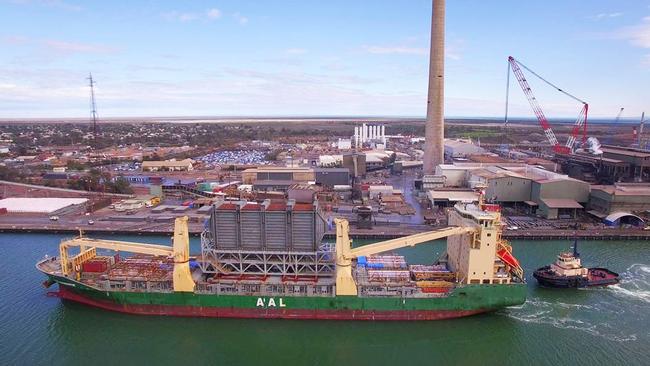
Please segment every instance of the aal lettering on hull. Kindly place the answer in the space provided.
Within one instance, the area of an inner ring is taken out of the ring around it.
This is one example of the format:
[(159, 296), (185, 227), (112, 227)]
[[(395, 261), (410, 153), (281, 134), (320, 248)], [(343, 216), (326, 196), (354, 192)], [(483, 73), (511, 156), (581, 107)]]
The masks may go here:
[(276, 302), (275, 298), (270, 298), (266, 299), (261, 297), (257, 299), (256, 307), (286, 307), (286, 305), (283, 298), (279, 298), (279, 302)]

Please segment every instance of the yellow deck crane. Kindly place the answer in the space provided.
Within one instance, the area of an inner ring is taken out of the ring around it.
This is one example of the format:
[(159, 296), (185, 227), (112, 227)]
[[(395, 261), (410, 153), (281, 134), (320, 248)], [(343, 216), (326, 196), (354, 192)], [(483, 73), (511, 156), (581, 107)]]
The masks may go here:
[[(189, 266), (189, 232), (187, 223), (188, 216), (176, 218), (175, 223), (175, 227), (172, 247), (160, 245), (95, 239), (87, 238), (82, 236), (69, 240), (63, 241), (60, 245), (60, 256), (61, 272), (66, 276), (74, 273), (79, 277), (82, 264), (96, 257), (96, 249), (98, 248), (142, 254), (172, 257), (174, 262), (173, 277), (173, 283), (174, 291), (179, 292), (190, 292), (194, 291), (195, 283), (192, 278)], [(74, 247), (79, 247), (79, 253), (71, 258), (69, 254), (69, 249)]]
[(352, 275), (352, 260), (360, 256), (367, 256), (411, 246), (415, 246), (426, 242), (456, 235), (475, 233), (477, 229), (470, 227), (451, 227), (389, 240), (356, 248), (351, 248), (351, 241), (349, 237), (349, 224), (347, 220), (343, 219), (335, 219), (337, 237), (336, 238), (336, 295), (357, 295), (357, 288), (356, 283)]

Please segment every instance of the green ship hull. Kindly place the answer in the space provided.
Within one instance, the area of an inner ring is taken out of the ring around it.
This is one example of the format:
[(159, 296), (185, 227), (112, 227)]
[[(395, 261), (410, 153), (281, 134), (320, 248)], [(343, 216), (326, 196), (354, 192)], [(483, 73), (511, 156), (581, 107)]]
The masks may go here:
[(313, 296), (272, 296), (204, 294), (193, 292), (157, 292), (101, 291), (65, 277), (49, 275), (50, 283), (59, 283), (59, 291), (53, 294), (62, 298), (109, 310), (132, 314), (235, 318), (333, 319), (372, 320), (430, 320), (452, 318), (492, 311), (505, 307), (524, 304), (526, 296), (526, 285), (521, 283), (513, 284), (482, 284), (460, 285), (448, 293), (440, 296), (411, 298), (403, 297)]

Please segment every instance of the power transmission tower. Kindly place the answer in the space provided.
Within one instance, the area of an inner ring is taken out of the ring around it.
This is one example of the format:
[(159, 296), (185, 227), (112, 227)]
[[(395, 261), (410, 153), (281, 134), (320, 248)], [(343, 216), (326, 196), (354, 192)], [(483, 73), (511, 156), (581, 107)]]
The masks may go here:
[(91, 97), (91, 114), (93, 134), (93, 148), (96, 149), (97, 147), (97, 114), (95, 98), (94, 87), (95, 83), (93, 79), (91, 72), (88, 78), (89, 82)]

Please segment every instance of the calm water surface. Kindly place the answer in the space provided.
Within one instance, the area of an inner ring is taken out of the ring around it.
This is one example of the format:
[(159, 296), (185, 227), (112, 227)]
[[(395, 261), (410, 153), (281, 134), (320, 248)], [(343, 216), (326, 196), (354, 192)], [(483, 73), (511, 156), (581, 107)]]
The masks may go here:
[[(527, 273), (529, 294), (527, 304), (495, 313), (453, 320), (429, 322), (357, 322), (207, 319), (136, 316), (108, 312), (47, 297), (41, 283), (44, 279), (33, 265), (46, 254), (56, 255), (62, 236), (45, 234), (0, 234), (0, 365), (166, 365), (170, 364), (215, 365), (428, 365), (438, 364), (457, 365), (562, 365), (650, 365), (650, 243), (641, 241), (619, 242), (594, 241), (580, 243), (584, 265), (602, 265), (622, 274), (624, 283), (604, 289), (556, 290), (538, 288), (531, 274), (534, 268), (551, 262), (560, 250), (569, 248), (570, 243), (563, 241), (515, 241), (513, 246)], [(413, 264), (431, 262), (443, 250), (444, 242), (436, 242), (402, 251)], [(165, 244), (171, 243), (167, 237), (120, 236), (111, 238)], [(192, 242), (194, 252), (198, 251), (198, 240)]]

